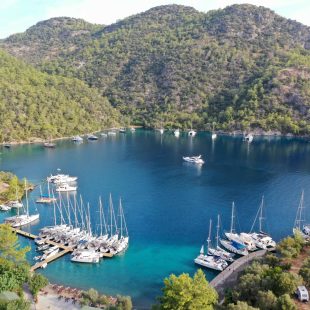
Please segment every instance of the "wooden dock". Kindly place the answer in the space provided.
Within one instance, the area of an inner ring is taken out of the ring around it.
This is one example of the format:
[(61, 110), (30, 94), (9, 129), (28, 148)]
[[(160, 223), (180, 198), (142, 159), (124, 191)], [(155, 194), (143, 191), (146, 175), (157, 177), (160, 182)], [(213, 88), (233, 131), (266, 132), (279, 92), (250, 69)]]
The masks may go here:
[[(45, 240), (45, 244), (48, 244), (52, 246), (56, 246), (63, 251), (61, 251), (49, 258), (37, 263), (31, 267), (30, 271), (34, 271), (37, 269), (42, 267), (45, 263), (47, 264), (71, 252), (73, 252), (73, 248), (68, 246), (63, 245), (50, 240)], [(31, 239), (35, 239), (39, 237), (38, 236), (24, 231), (17, 228), (12, 228), (12, 232), (13, 231), (20, 235)], [(112, 258), (114, 255), (111, 253), (99, 253), (101, 258)]]
[(30, 268), (31, 273), (32, 272), (39, 268), (41, 268), (45, 263), (47, 264), (65, 255), (71, 251), (69, 250), (65, 250), (61, 251), (51, 257), (46, 259), (42, 261), (37, 263)]

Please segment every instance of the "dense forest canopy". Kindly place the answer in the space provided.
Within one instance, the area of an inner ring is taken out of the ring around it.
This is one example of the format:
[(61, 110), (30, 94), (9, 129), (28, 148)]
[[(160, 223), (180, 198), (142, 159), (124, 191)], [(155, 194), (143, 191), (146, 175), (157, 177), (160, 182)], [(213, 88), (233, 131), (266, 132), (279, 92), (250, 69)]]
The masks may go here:
[(108, 100), (101, 96), (97, 90), (89, 88), (85, 83), (77, 79), (54, 76), (43, 73), (0, 50), (0, 142), (7, 141), (23, 141), (33, 138), (45, 138), (66, 136), (84, 132), (91, 132), (108, 126), (112, 126), (116, 124), (120, 114), (109, 104)]
[(219, 130), (231, 131), (236, 130), (256, 130), (298, 134), (310, 134), (310, 28), (297, 22), (283, 18), (267, 8), (244, 4), (228, 6), (224, 9), (201, 13), (190, 7), (176, 5), (160, 6), (130, 17), (108, 26), (90, 24), (80, 19), (66, 18), (55, 18), (41, 22), (30, 28), (24, 33), (11, 36), (0, 43), (2, 48), (55, 78), (61, 76), (82, 80), (97, 94), (96, 89), (119, 111), (134, 123), (154, 127), (162, 123), (168, 127), (207, 129), (214, 127)]

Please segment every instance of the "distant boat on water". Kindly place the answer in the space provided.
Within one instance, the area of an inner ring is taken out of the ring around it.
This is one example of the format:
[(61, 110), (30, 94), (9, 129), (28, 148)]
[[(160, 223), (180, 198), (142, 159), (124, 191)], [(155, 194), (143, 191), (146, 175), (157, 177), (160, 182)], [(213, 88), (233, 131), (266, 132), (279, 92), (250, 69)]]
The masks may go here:
[(201, 155), (197, 156), (185, 157), (183, 155), (183, 160), (187, 162), (200, 165), (204, 164), (204, 160), (201, 157)]
[(98, 137), (97, 136), (92, 134), (88, 134), (87, 137), (87, 139), (93, 141), (98, 140)]
[(175, 137), (179, 137), (180, 135), (180, 130), (178, 129), (177, 128), (174, 132)]
[(83, 138), (81, 136), (77, 135), (77, 136), (72, 137), (72, 141), (75, 142), (83, 142)]
[(247, 133), (244, 137), (244, 141), (251, 143), (253, 141), (254, 137), (250, 132), (248, 135)]
[(42, 145), (46, 148), (55, 148), (56, 146), (56, 144), (51, 142), (46, 142)]
[(126, 128), (120, 128), (119, 131), (121, 133), (126, 133)]

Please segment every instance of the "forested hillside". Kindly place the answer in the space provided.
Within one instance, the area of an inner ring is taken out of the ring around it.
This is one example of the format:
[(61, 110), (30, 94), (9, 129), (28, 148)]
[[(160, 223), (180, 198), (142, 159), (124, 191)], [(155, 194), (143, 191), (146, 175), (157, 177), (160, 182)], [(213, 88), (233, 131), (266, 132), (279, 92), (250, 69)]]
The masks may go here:
[(130, 117), (134, 123), (149, 126), (158, 126), (162, 121), (166, 126), (186, 128), (210, 129), (213, 125), (217, 129), (228, 131), (237, 130), (248, 130), (279, 131), (283, 133), (310, 134), (310, 93), (309, 89), (310, 65), (310, 28), (279, 16), (269, 9), (248, 5), (235, 5), (219, 10), (202, 13), (185, 6), (170, 5), (157, 7), (143, 13), (125, 19), (109, 26), (91, 25), (83, 21), (65, 18), (57, 18), (39, 23), (22, 34), (12, 36), (2, 42), (3, 48), (49, 74), (75, 77), (86, 82), (90, 87), (98, 89), (121, 113)]
[(89, 88), (85, 83), (77, 79), (52, 76), (41, 72), (9, 55), (0, 49), (0, 142), (7, 141), (20, 141), (27, 140), (31, 138), (53, 138), (98, 130), (102, 128), (116, 124), (120, 114), (109, 104), (108, 100), (101, 96), (97, 90)]

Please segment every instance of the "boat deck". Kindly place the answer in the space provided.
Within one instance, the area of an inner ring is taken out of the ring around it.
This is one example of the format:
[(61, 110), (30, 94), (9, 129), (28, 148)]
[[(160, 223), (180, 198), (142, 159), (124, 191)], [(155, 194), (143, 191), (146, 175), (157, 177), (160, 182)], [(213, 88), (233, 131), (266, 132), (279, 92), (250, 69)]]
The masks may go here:
[[(51, 257), (48, 258), (42, 261), (37, 263), (31, 267), (31, 271), (35, 271), (37, 269), (42, 267), (45, 263), (47, 264), (71, 252), (73, 252), (74, 249), (71, 247), (63, 245), (65, 244), (57, 243), (55, 242), (50, 240), (46, 240), (45, 243), (53, 246), (57, 246), (60, 250), (61, 248), (63, 250), (59, 252)], [(20, 235), (31, 239), (35, 239), (39, 237), (35, 235), (17, 228), (12, 228), (12, 232), (13, 231)], [(113, 254), (109, 253), (100, 253), (100, 257), (111, 258), (113, 257)]]

